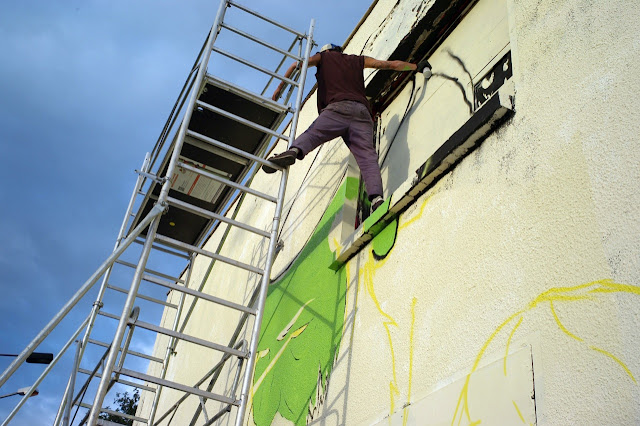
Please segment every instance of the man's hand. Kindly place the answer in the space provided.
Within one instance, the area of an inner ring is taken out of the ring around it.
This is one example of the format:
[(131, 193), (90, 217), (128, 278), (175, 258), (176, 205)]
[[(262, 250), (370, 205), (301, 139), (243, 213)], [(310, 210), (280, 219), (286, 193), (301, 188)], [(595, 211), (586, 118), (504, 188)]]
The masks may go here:
[(421, 61), (417, 64), (416, 72), (422, 72), (426, 69), (424, 68), (432, 69), (432, 67), (429, 62), (426, 59)]
[(277, 101), (281, 95), (281, 92), (284, 85), (284, 82), (281, 82), (276, 89), (273, 94), (271, 99), (275, 101)]
[[(284, 80), (283, 82), (282, 80), (274, 92), (272, 96), (272, 100), (277, 101), (280, 96), (285, 84)], [(298, 61), (297, 62), (292, 63), (285, 73), (284, 77), (288, 79), (299, 65)]]

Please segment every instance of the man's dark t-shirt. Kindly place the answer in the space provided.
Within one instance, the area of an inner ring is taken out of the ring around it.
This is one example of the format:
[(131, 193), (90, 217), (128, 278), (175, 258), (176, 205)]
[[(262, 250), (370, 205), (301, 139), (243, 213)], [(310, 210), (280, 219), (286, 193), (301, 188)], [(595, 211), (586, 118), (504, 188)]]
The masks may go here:
[(327, 106), (332, 103), (347, 100), (356, 101), (365, 105), (371, 113), (369, 102), (366, 97), (365, 92), (363, 72), (364, 66), (364, 56), (348, 55), (335, 51), (320, 52), (321, 60), (317, 67), (316, 77), (318, 84), (317, 104), (319, 113)]

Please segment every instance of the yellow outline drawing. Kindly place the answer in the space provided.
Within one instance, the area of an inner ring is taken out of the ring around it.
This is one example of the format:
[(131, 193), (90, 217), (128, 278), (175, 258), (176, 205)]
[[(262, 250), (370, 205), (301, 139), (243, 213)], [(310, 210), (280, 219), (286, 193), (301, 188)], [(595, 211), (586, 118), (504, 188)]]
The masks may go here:
[[(471, 375), (475, 372), (489, 345), (503, 328), (518, 317), (518, 322), (511, 331), (506, 345), (504, 365), (504, 371), (506, 376), (506, 358), (511, 340), (515, 332), (522, 322), (525, 314), (544, 303), (549, 302), (550, 310), (559, 329), (568, 336), (580, 342), (585, 342), (582, 338), (572, 333), (562, 324), (554, 308), (554, 302), (572, 302), (584, 300), (595, 300), (598, 293), (625, 293), (640, 295), (640, 287), (626, 284), (615, 283), (610, 279), (603, 279), (576, 286), (552, 288), (540, 294), (523, 309), (508, 317), (503, 323), (498, 326), (484, 344), (477, 355), (471, 370), (466, 379), (458, 400), (451, 424), (461, 424), (465, 416), (469, 425), (478, 425), (482, 420), (472, 421), (468, 403), (468, 392)], [(634, 383), (637, 383), (636, 379), (624, 362), (610, 352), (592, 345), (587, 345), (588, 348), (609, 357), (621, 366)], [(514, 406), (519, 416), (523, 418), (521, 413), (514, 401)]]

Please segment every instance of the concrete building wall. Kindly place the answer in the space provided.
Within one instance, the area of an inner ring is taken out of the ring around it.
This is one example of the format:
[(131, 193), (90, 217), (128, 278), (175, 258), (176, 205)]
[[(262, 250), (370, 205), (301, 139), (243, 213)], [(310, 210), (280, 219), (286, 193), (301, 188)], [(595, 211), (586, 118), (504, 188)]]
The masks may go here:
[[(411, 88), (407, 86), (382, 114), (381, 151), (391, 148), (382, 172), (391, 210), (403, 199), (407, 207), (395, 216), (389, 214), (367, 242), (367, 223), (358, 231), (347, 226), (358, 193), (348, 151), (340, 139), (329, 143), (291, 168), (282, 236), (284, 247), (276, 259), (262, 329), (249, 423), (261, 424), (522, 424), (639, 424), (640, 331), (640, 126), (637, 73), (640, 63), (640, 12), (622, 0), (479, 0), (430, 57), (435, 75), (426, 83), (416, 77), (413, 106), (406, 110)], [(504, 96), (512, 113), (498, 128), (485, 131), (486, 139), (414, 198), (407, 196), (417, 179), (415, 171), (481, 109), (468, 107), (474, 85), (510, 50), (512, 75), (494, 96)], [(379, 0), (354, 34), (345, 51), (386, 58), (437, 1)], [(245, 304), (258, 279), (217, 264), (207, 276), (208, 260), (199, 260), (193, 276), (207, 288)], [(239, 318), (222, 307), (197, 305), (187, 330), (196, 336), (228, 340)], [(220, 358), (210, 350), (182, 351), (179, 345), (167, 377), (179, 375), (198, 381)], [(230, 231), (222, 251), (256, 263), (267, 254), (265, 244), (241, 231)], [(270, 229), (273, 208), (247, 197), (237, 217)], [(186, 401), (176, 413), (174, 424), (189, 424), (198, 401)], [(303, 109), (298, 131), (304, 130), (316, 116), (314, 94)], [(252, 185), (262, 191), (277, 187), (280, 176), (259, 174)], [(338, 269), (328, 267), (359, 239), (366, 243)], [(180, 393), (164, 392), (159, 413), (174, 403)], [(233, 382), (233, 369), (225, 369), (216, 387), (229, 387)], [(220, 231), (206, 246), (214, 252), (222, 236)], [(149, 410), (149, 395), (143, 395), (141, 410)], [(158, 340), (155, 351), (162, 353), (164, 345)]]

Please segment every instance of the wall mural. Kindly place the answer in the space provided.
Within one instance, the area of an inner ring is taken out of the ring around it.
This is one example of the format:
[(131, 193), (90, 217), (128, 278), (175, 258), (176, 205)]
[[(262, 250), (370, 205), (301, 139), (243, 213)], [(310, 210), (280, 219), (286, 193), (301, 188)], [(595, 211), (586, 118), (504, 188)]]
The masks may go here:
[[(329, 235), (335, 220), (346, 201), (354, 202), (357, 197), (358, 179), (346, 178), (301, 253), (284, 275), (270, 285), (266, 302), (264, 320), (260, 337), (250, 404), (255, 425), (271, 425), (278, 415), (297, 425), (303, 425), (314, 418), (320, 411), (344, 332), (349, 264), (337, 271), (329, 269), (335, 255), (330, 246)], [(389, 374), (389, 415), (394, 414), (399, 406), (406, 412), (411, 401), (413, 365), (415, 311), (419, 301), (415, 296), (408, 300), (405, 312), (389, 312), (377, 297), (374, 277), (377, 270), (385, 265), (396, 241), (398, 234), (420, 219), (433, 194), (423, 201), (417, 213), (410, 220), (402, 221), (397, 217), (386, 225), (373, 239), (363, 267), (357, 271), (358, 291), (362, 290), (367, 298), (355, 304), (371, 301), (379, 314), (377, 319), (385, 331), (391, 364), (378, 366)], [(480, 349), (467, 376), (452, 414), (451, 424), (480, 424), (482, 419), (474, 418), (469, 407), (469, 384), (491, 344), (504, 346), (504, 374), (507, 375), (507, 357), (512, 339), (529, 314), (535, 310), (546, 309), (558, 329), (585, 349), (602, 354), (604, 362), (613, 362), (622, 369), (633, 383), (637, 383), (633, 373), (623, 360), (607, 349), (587, 341), (570, 330), (557, 313), (555, 307), (559, 305), (597, 299), (607, 294), (627, 294), (640, 297), (640, 286), (616, 283), (609, 279), (602, 279), (581, 285), (552, 288), (540, 294), (522, 309), (509, 316), (491, 334)], [(468, 99), (466, 92), (462, 87), (463, 100), (472, 112), (481, 106), (511, 75), (511, 59), (509, 51), (473, 88), (472, 100)], [(394, 317), (410, 314), (411, 328), (401, 335), (408, 336), (409, 353), (396, 354), (393, 336), (400, 335), (391, 331), (399, 326)], [(396, 361), (399, 356), (408, 359), (409, 369), (403, 375), (404, 381), (397, 378)], [(458, 80), (443, 73), (434, 74), (462, 86)], [(463, 61), (449, 51), (450, 57), (466, 71)], [(406, 387), (406, 401), (398, 402), (401, 387)], [(520, 409), (513, 400), (513, 409), (524, 422)], [(403, 415), (405, 425), (409, 416)]]
[(345, 267), (336, 272), (328, 268), (335, 258), (329, 244), (329, 234), (335, 218), (347, 200), (354, 200), (357, 195), (357, 178), (347, 178), (328, 207), (310, 239), (296, 260), (283, 276), (270, 285), (266, 301), (264, 318), (257, 350), (258, 354), (252, 391), (252, 407), (254, 423), (258, 425), (270, 425), (278, 413), (298, 426), (306, 424), (308, 416), (323, 397), (341, 341), (344, 325), (347, 272)]
[[(327, 267), (335, 260), (328, 239), (333, 222), (346, 200), (353, 200), (357, 197), (358, 179), (348, 178), (335, 196), (309, 241), (293, 264), (282, 277), (270, 285), (265, 307), (265, 315), (260, 337), (252, 394), (252, 406), (253, 418), (256, 425), (267, 425), (272, 423), (278, 414), (297, 425), (304, 424), (318, 412), (338, 351), (344, 326), (345, 305), (348, 269), (342, 268), (335, 272)], [(395, 400), (399, 393), (391, 328), (398, 326), (393, 317), (383, 309), (376, 296), (373, 277), (375, 270), (383, 266), (395, 243), (398, 230), (408, 226), (415, 221), (417, 217), (399, 227), (398, 218), (385, 225), (373, 240), (367, 262), (361, 270), (357, 272), (360, 283), (380, 314), (380, 319), (386, 331), (392, 363), (391, 368), (393, 380), (389, 383), (390, 401), (390, 413), (395, 412)], [(452, 81), (460, 87), (465, 104), (472, 110), (474, 102), (469, 100), (463, 86), (457, 79), (441, 73), (435, 75)], [(448, 55), (468, 74), (464, 62), (449, 50)], [(417, 298), (413, 298), (407, 308), (414, 319)], [(410, 333), (410, 365), (413, 359), (413, 321)], [(408, 405), (411, 393), (411, 379), (409, 379), (407, 393), (408, 399), (404, 405)], [(428, 200), (422, 205), (419, 217), (427, 204)]]
[[(308, 243), (286, 274), (270, 286), (265, 309), (265, 316), (259, 344), (252, 394), (253, 420), (258, 425), (271, 425), (277, 413), (297, 425), (304, 425), (319, 412), (339, 349), (344, 328), (347, 291), (348, 267), (335, 272), (326, 267), (334, 260), (329, 244), (329, 235), (333, 222), (346, 200), (354, 200), (357, 195), (357, 180), (348, 177), (326, 211)], [(557, 305), (596, 299), (608, 294), (627, 294), (640, 297), (640, 286), (616, 283), (609, 279), (603, 279), (576, 286), (555, 287), (543, 292), (522, 309), (511, 315), (496, 328), (480, 349), (468, 374), (452, 415), (451, 425), (477, 425), (482, 419), (474, 418), (469, 408), (469, 399), (474, 396), (468, 390), (473, 377), (491, 344), (504, 345), (504, 371), (507, 375), (507, 357), (512, 339), (528, 314), (537, 309), (547, 309), (558, 329), (585, 349), (602, 354), (604, 362), (612, 362), (619, 366), (633, 382), (637, 383), (635, 375), (622, 359), (607, 349), (587, 341), (570, 330), (555, 310)], [(409, 353), (397, 354), (391, 330), (398, 327), (394, 313), (384, 309), (384, 302), (377, 298), (374, 278), (376, 270), (384, 266), (399, 234), (420, 219), (432, 196), (423, 201), (418, 212), (409, 220), (401, 222), (397, 218), (375, 237), (363, 268), (357, 271), (359, 287), (375, 306), (386, 336), (391, 364), (385, 367), (389, 375), (389, 416), (400, 406), (406, 411), (411, 401), (412, 386), (415, 310), (419, 299), (412, 297), (406, 308), (411, 318), (408, 347)], [(404, 384), (398, 377), (395, 364), (398, 357), (409, 358), (409, 368)], [(398, 402), (401, 386), (406, 388), (406, 401)], [(524, 419), (514, 400), (513, 408), (519, 417)], [(502, 337), (505, 342), (499, 344), (498, 337)]]

